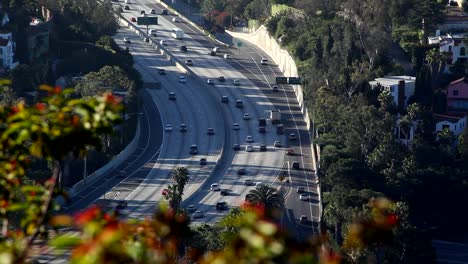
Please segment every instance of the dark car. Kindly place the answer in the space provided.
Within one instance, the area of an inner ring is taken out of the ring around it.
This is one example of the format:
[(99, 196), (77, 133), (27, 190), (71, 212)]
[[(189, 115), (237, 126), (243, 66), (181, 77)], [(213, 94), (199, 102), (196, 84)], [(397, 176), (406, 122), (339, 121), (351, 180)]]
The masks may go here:
[(214, 135), (215, 133), (215, 132), (213, 128), (208, 128), (207, 131), (207, 135)]
[(228, 96), (222, 96), (221, 101), (223, 103), (228, 103), (229, 101), (229, 100)]
[(180, 45), (180, 50), (183, 52), (187, 52), (188, 48), (187, 50), (187, 46), (183, 45), (181, 47)]
[(237, 174), (240, 175), (245, 175), (246, 173), (246, 169), (242, 168), (240, 168), (239, 170), (238, 168)]
[(146, 14), (145, 13), (145, 10), (141, 10), (140, 13), (142, 15)]
[(159, 74), (162, 75), (166, 75), (166, 70), (164, 69), (159, 69)]
[(236, 107), (239, 108), (243, 108), (243, 101), (241, 100), (236, 100)]
[(245, 197), (245, 201), (250, 201), (252, 199), (253, 195), (249, 193), (249, 195), (248, 193)]
[(170, 92), (169, 95), (168, 99), (169, 97), (169, 100), (176, 100), (176, 94), (174, 92)]
[(225, 202), (218, 202), (216, 205), (216, 210), (226, 210), (227, 208), (227, 203)]
[(207, 165), (207, 159), (205, 158), (201, 158), (199, 162), (200, 165)]
[(166, 9), (162, 9), (162, 10), (161, 14), (164, 15), (168, 15), (168, 10)]
[(119, 201), (117, 205), (116, 204), (116, 209), (121, 210), (121, 209), (125, 209), (127, 206), (127, 202), (123, 201)]
[(267, 146), (265, 144), (261, 144), (263, 145), (260, 145), (260, 151), (262, 152), (267, 151)]
[(233, 150), (237, 151), (241, 149), (240, 144), (234, 144), (233, 146)]
[(185, 124), (181, 124), (180, 127), (179, 131), (183, 133), (186, 132), (187, 132), (187, 126)]
[(198, 153), (198, 149), (197, 145), (192, 145), (190, 148), (190, 149), (189, 153), (193, 155)]
[(230, 194), (230, 190), (224, 189), (220, 191), (220, 195), (226, 196)]
[(209, 54), (211, 56), (215, 56), (218, 54), (214, 51), (210, 51)]
[(266, 127), (259, 127), (259, 133), (266, 133)]
[(126, 10), (130, 10), (130, 7), (127, 5), (125, 5), (124, 8)]
[(221, 82), (225, 82), (225, 77), (224, 76), (220, 76), (219, 78), (218, 76), (218, 80)]
[(288, 149), (286, 154), (289, 156), (294, 156), (294, 150), (292, 149)]
[(299, 170), (300, 168), (300, 163), (297, 161), (292, 162), (292, 166), (291, 164), (292, 169)]

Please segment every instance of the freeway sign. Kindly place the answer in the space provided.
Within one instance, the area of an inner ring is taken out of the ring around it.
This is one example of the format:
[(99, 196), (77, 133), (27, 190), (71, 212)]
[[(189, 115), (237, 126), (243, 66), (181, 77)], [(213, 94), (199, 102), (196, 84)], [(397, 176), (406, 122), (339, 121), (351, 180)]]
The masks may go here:
[(302, 83), (302, 78), (298, 77), (289, 77), (288, 80), (288, 84), (290, 84), (297, 85)]
[(158, 23), (158, 17), (156, 16), (146, 16), (144, 17), (137, 17), (137, 25), (157, 25)]
[(287, 81), (287, 77), (276, 77), (276, 84), (285, 84), (289, 83)]

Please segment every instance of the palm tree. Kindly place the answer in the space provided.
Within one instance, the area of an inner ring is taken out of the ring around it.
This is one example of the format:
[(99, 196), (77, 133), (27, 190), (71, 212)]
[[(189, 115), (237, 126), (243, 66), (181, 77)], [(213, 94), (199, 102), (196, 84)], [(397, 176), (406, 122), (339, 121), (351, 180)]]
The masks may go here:
[(265, 184), (261, 184), (254, 189), (250, 190), (248, 196), (247, 201), (255, 205), (261, 205), (265, 207), (265, 211), (269, 216), (275, 210), (281, 208), (282, 204), (283, 204), (283, 200), (281, 196), (277, 191), (277, 190)]
[(177, 188), (177, 191), (181, 198), (183, 195), (183, 191), (187, 183), (189, 178), (188, 173), (188, 171), (186, 167), (178, 167), (172, 171), (172, 178), (175, 180)]

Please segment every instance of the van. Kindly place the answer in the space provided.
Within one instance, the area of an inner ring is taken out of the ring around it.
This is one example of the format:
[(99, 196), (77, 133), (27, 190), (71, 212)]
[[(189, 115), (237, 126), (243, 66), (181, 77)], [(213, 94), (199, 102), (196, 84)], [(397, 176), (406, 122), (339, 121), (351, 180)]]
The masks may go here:
[(155, 29), (150, 29), (149, 31), (149, 35), (152, 36), (157, 36), (157, 30)]

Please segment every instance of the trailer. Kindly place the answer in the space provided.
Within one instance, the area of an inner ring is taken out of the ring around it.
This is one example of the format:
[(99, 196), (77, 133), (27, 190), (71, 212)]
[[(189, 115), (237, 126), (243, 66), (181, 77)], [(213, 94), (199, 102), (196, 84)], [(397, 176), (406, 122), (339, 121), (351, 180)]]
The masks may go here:
[(172, 31), (172, 37), (176, 39), (183, 39), (184, 35), (184, 31), (182, 29), (178, 28), (173, 28)]

